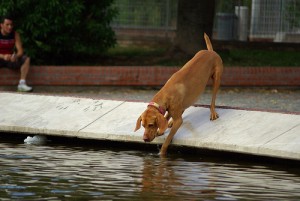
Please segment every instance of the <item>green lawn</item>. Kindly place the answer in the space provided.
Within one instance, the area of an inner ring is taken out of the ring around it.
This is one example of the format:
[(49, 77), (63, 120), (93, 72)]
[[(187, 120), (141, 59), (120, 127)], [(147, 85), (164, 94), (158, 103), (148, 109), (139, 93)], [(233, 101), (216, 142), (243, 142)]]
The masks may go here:
[(261, 50), (231, 50), (227, 52), (221, 52), (219, 53), (222, 58), (225, 65), (228, 66), (296, 66), (300, 67), (300, 52), (292, 51), (281, 51)]
[[(167, 50), (162, 48), (144, 47), (116, 47), (111, 49), (106, 53), (105, 57), (98, 60), (96, 65), (153, 65), (176, 66), (181, 66), (185, 64), (191, 57), (177, 56), (179, 55), (170, 56), (167, 54)], [(283, 51), (261, 50), (248, 50), (236, 49), (234, 50), (230, 50), (222, 51), (218, 52), (222, 59), (225, 66), (291, 66), (300, 67), (300, 52), (294, 51)]]

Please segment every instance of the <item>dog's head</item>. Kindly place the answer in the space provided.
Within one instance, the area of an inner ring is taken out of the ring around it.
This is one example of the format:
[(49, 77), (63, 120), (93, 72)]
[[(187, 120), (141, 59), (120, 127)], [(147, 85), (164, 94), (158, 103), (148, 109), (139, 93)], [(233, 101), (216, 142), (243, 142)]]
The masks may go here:
[(134, 131), (136, 131), (141, 128), (141, 124), (145, 129), (143, 137), (143, 140), (146, 142), (152, 142), (157, 135), (162, 135), (168, 127), (168, 123), (167, 119), (156, 109), (150, 107), (146, 109), (137, 120), (136, 125), (136, 127)]

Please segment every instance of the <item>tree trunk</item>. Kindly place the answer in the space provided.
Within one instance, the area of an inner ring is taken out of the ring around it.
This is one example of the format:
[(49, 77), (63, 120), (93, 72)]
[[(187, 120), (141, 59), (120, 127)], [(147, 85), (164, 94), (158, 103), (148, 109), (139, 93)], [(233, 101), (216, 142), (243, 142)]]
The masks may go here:
[(192, 55), (202, 49), (206, 49), (206, 46), (203, 37), (205, 31), (211, 38), (212, 34), (214, 16), (215, 4), (215, 0), (178, 0), (177, 29), (175, 43), (176, 48), (173, 49), (179, 49), (187, 54)]

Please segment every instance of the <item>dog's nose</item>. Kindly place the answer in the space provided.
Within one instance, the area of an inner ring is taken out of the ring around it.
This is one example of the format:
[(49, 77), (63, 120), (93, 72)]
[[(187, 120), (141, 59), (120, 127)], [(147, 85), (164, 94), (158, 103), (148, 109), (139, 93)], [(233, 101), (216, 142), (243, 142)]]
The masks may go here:
[(144, 142), (149, 142), (151, 141), (147, 138), (143, 138)]

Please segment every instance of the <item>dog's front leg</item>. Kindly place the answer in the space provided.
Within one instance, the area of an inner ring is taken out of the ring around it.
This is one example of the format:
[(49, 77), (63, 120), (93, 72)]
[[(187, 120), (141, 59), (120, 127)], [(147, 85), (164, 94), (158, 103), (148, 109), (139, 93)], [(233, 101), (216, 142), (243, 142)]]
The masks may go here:
[(181, 115), (179, 118), (173, 119), (173, 125), (170, 131), (170, 132), (162, 146), (159, 154), (162, 156), (165, 156), (167, 151), (167, 149), (173, 138), (177, 131), (181, 125), (183, 121)]

